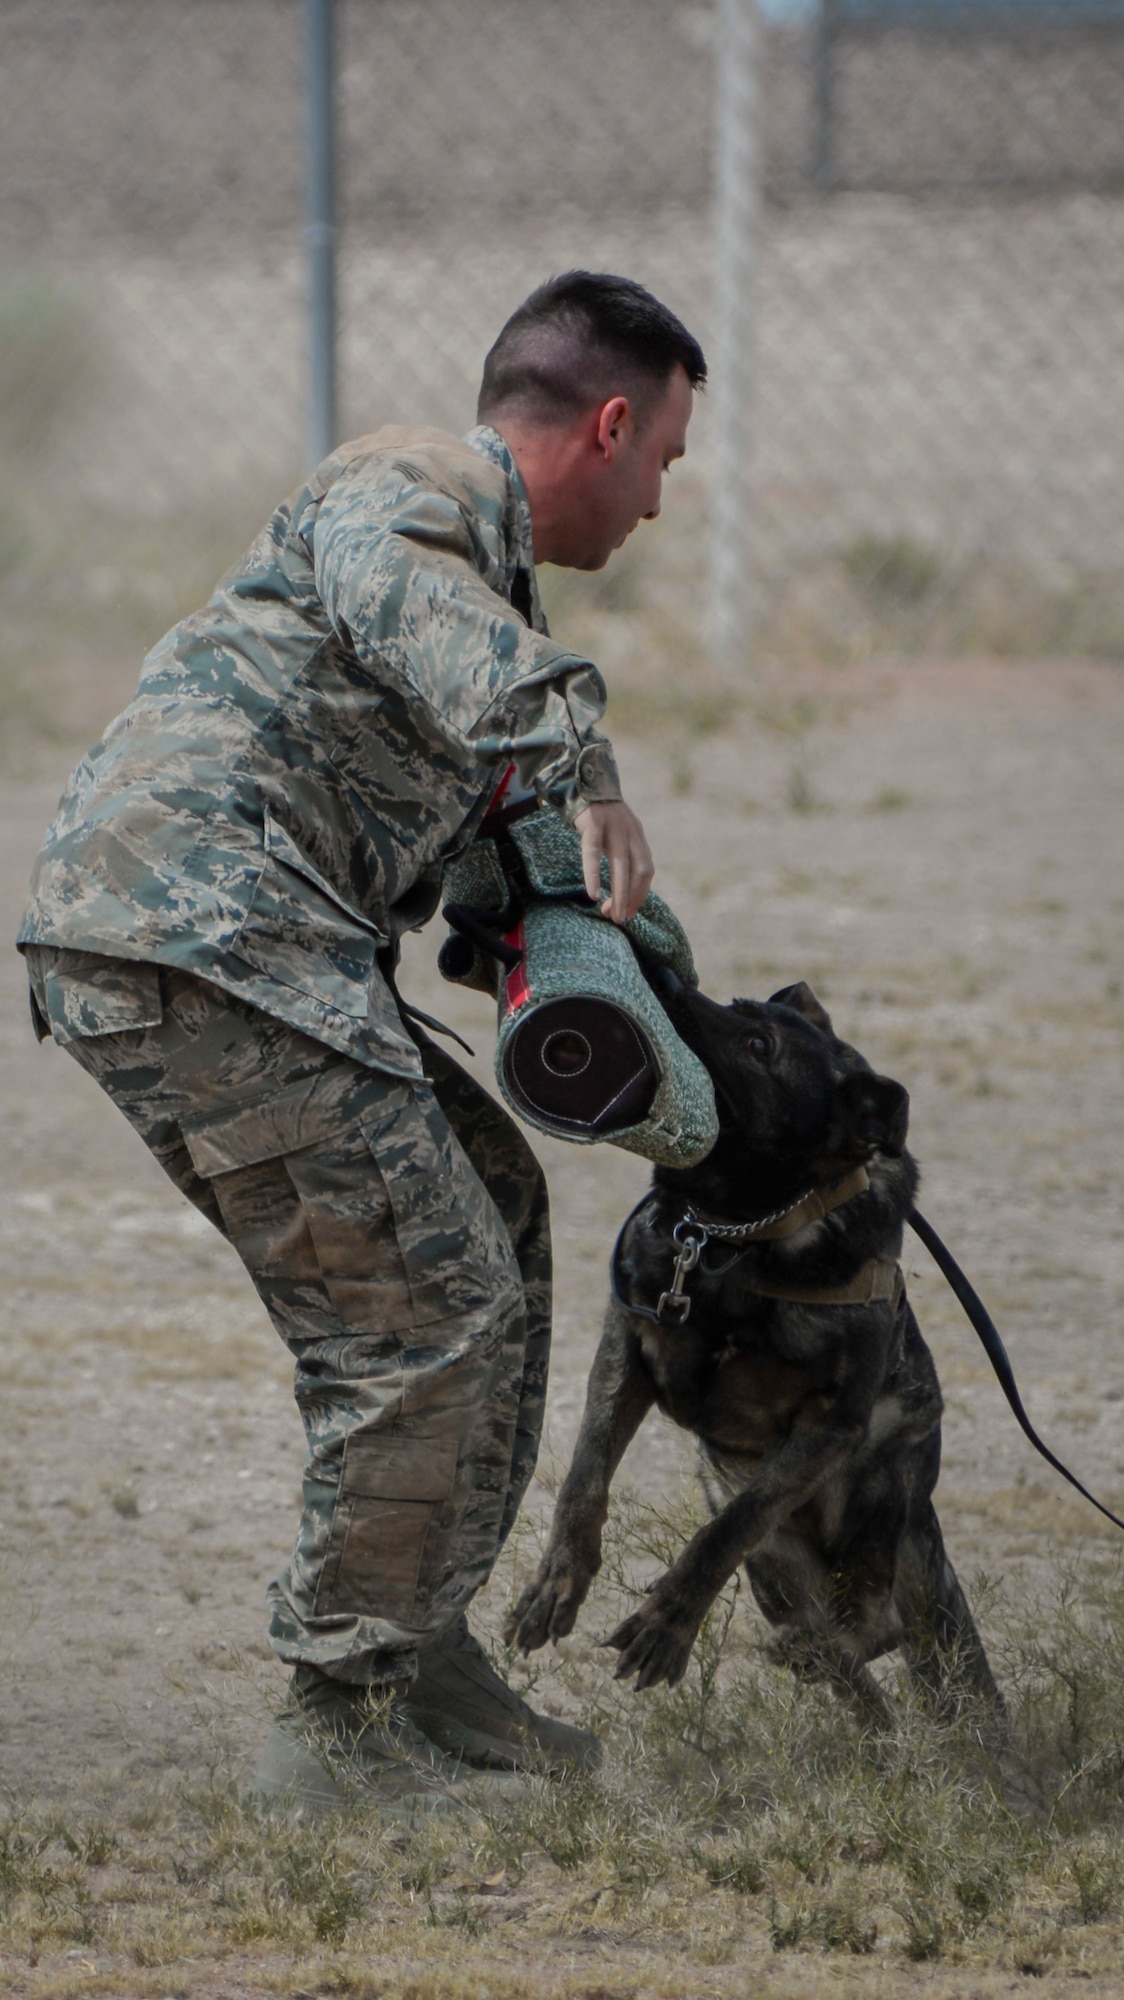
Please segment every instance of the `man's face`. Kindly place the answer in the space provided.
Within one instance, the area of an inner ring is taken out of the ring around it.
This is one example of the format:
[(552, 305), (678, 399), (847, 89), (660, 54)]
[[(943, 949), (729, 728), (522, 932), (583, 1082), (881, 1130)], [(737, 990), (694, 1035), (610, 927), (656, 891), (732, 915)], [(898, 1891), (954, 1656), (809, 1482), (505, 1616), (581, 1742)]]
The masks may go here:
[(639, 424), (623, 396), (607, 403), (599, 414), (597, 446), (585, 468), (585, 474), (576, 493), (567, 554), (560, 558), (566, 566), (593, 572), (604, 567), (641, 519), (654, 519), (660, 511), (663, 478), (673, 462), (683, 456), (694, 397), (686, 372), (677, 364), (662, 395)]

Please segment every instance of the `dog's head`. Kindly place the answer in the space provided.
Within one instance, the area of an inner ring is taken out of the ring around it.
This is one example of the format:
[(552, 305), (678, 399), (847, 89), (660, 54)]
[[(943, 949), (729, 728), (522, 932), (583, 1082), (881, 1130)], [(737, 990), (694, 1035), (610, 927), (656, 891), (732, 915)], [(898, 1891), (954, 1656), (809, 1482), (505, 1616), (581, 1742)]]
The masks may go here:
[(895, 1158), (904, 1153), (908, 1124), (909, 1095), (897, 1081), (875, 1074), (859, 1053), (836, 1037), (827, 1012), (803, 982), (782, 989), (764, 1003), (740, 998), (724, 1006), (676, 982), (660, 996), (679, 1035), (703, 1062), (714, 1081), (720, 1121), (719, 1140), (697, 1173), (720, 1176), (771, 1201), (810, 1184), (827, 1183), (881, 1153)]

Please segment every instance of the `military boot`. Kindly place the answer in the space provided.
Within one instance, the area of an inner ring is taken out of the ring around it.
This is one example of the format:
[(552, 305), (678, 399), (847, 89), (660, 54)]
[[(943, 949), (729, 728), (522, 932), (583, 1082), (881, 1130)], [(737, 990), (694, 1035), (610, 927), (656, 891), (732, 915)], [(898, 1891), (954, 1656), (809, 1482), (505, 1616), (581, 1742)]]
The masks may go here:
[(430, 1643), (418, 1649), (418, 1673), (403, 1695), (403, 1707), (413, 1724), (439, 1749), (491, 1770), (526, 1770), (555, 1774), (567, 1768), (596, 1769), (602, 1756), (598, 1738), (572, 1725), (535, 1712), (498, 1674), (462, 1616)]
[(470, 1772), (458, 1758), (447, 1755), (419, 1729), (405, 1708), (401, 1684), (372, 1687), (341, 1682), (306, 1664), (295, 1669), (285, 1707), (275, 1719), (255, 1773), (250, 1796), (259, 1805), (286, 1807), (304, 1817), (358, 1803), (374, 1803), (396, 1817), (485, 1806), (522, 1796), (525, 1786), (510, 1774)]

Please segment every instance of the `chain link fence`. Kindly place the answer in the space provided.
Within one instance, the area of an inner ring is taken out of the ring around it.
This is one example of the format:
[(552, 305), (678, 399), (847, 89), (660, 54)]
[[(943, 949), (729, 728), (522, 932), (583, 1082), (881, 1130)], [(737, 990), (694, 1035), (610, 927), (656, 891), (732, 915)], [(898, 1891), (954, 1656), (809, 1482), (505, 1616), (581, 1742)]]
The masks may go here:
[[(751, 511), (759, 647), (786, 655), (890, 647), (1124, 650), (1124, 501), (1124, 21), (1111, 0), (954, 4), (944, 0), (827, 0), (828, 16), (767, 18), (756, 38), (760, 206), (744, 342), (752, 358)], [(296, 0), (0, 0), (0, 456), (0, 537), (8, 682), (67, 650), (75, 660), (143, 646), (235, 550), (264, 507), (305, 469), (302, 33)], [(338, 0), (342, 432), (354, 434), (393, 419), (467, 427), (483, 353), (504, 317), (542, 276), (575, 264), (623, 270), (650, 285), (707, 342), (712, 330), (714, 113), (722, 7), (671, 0)], [(712, 448), (705, 401), (653, 577), (676, 596), (676, 631), (703, 633), (706, 468)]]

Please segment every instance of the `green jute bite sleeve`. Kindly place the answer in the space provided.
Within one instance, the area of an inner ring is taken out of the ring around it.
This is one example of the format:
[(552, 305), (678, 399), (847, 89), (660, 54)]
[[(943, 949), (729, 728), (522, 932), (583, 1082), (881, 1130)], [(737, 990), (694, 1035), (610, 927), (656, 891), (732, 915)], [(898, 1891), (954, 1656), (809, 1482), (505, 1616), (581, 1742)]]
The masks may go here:
[(559, 814), (541, 809), (504, 826), (495, 837), (478, 837), (446, 875), (446, 913), (454, 925), (438, 959), (444, 976), (493, 994), (499, 1007), (495, 1073), (501, 1092), (513, 1111), (538, 1128), (579, 1143), (606, 1141), (661, 1164), (688, 1167), (706, 1155), (718, 1134), (713, 1084), (702, 1063), (677, 1035), (648, 978), (665, 967), (692, 988), (699, 982), (687, 936), (668, 904), (651, 892), (635, 917), (621, 927), (602, 917), (585, 896), (579, 836)]

